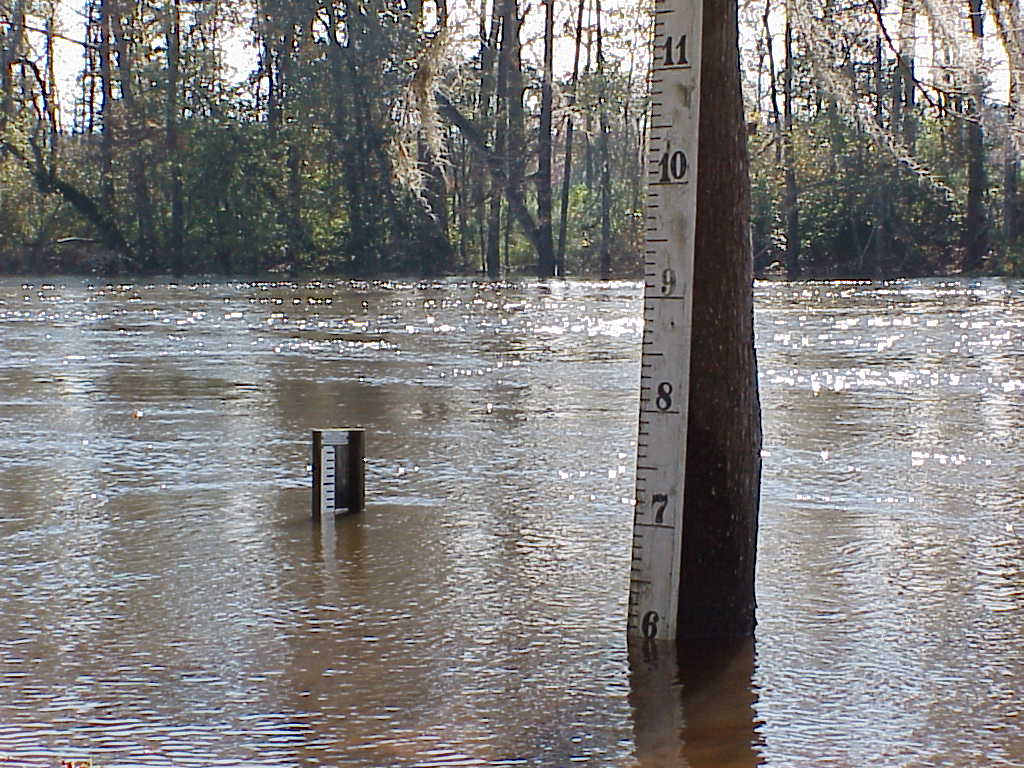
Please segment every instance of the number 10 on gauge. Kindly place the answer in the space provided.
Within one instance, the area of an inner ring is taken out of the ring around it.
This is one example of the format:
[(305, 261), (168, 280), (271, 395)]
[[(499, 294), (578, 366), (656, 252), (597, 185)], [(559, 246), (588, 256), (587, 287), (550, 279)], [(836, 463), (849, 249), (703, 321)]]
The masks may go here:
[(685, 471), (696, 197), (702, 12), (702, 0), (655, 0), (655, 51), (651, 77), (652, 114), (647, 160), (644, 316), (634, 522), (628, 622), (628, 634), (650, 640), (674, 640), (676, 636), (683, 528), (683, 498)]

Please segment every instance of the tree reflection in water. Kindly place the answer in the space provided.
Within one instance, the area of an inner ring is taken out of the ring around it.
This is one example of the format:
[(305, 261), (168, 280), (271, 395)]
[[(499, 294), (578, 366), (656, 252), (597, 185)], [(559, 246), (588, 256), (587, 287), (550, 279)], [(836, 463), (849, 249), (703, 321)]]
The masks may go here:
[(763, 743), (755, 710), (757, 694), (752, 682), (756, 642), (748, 638), (733, 641), (711, 640), (681, 642), (674, 645), (638, 644), (630, 649), (630, 702), (633, 712), (637, 768), (745, 768), (764, 764), (760, 749)]

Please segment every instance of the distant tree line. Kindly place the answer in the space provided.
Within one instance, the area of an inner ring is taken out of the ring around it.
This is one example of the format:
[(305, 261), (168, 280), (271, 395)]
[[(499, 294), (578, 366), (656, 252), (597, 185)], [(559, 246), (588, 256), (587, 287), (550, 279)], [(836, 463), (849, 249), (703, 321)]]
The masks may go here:
[[(538, 21), (528, 28), (520, 0), (487, 1), (452, 20), (445, 0), (244, 0), (89, 0), (73, 8), (85, 16), (82, 36), (64, 30), (70, 4), (44, 0), (0, 0), (0, 270), (37, 271), (92, 268), (133, 273), (234, 273), (330, 271), (343, 274), (484, 272), (495, 278), (511, 272), (620, 274), (632, 271), (640, 239), (640, 169), (645, 117), (645, 53), (625, 43), (645, 37), (646, 18), (601, 9), (600, 0), (582, 0), (557, 15), (553, 0), (529, 11)], [(81, 55), (74, 93), (59, 92), (70, 45)], [(254, 51), (252, 72), (232, 77), (230, 60), (240, 49)], [(574, 63), (570, 71), (554, 70), (555, 35)]]
[(1024, 273), (1024, 200), (1020, 191), (1021, 113), (1024, 25), (1018, 0), (873, 0), (837, 3), (832, 0), (754, 0), (746, 5), (744, 18), (751, 42), (747, 51), (754, 206), (754, 249), (757, 268), (792, 278), (822, 276), (869, 278), (953, 273)]
[[(465, 6), (430, 0), (0, 0), (0, 272), (100, 271), (130, 273), (440, 274), (637, 276), (643, 239), (649, 9), (593, 0), (488, 0)], [(867, 0), (752, 0), (740, 4), (752, 161), (754, 262), (763, 275), (867, 277), (1022, 270), (1024, 208), (1019, 185), (1021, 22), (1017, 0)], [(990, 28), (1010, 67), (1005, 100), (993, 99), (994, 66), (982, 49)], [(237, 74), (231, 63), (243, 53), (250, 71)]]

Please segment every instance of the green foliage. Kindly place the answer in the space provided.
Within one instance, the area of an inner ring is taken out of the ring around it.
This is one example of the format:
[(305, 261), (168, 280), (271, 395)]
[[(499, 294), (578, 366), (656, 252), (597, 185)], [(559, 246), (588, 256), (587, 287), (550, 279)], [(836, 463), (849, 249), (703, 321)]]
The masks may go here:
[[(421, 99), (430, 100), (434, 80), (418, 80), (439, 52), (421, 7), (396, 0), (315, 3), (275, 0), (245, 5), (126, 0), (105, 21), (101, 0), (85, 0), (88, 46), (76, 94), (61, 94), (64, 103), (78, 102), (71, 131), (60, 129), (47, 109), (51, 50), (41, 32), (23, 36), (0, 53), (3, 63), (22, 55), (38, 63), (37, 71), (4, 63), (0, 148), (0, 270), (186, 271), (233, 273), (321, 271), (361, 274), (380, 272), (432, 273), (480, 268), (491, 200), (503, 192), (488, 181), (485, 166), (455, 130), (448, 130), (444, 178), (435, 169), (429, 184), (413, 192), (403, 183), (409, 161), (429, 171), (421, 127), (430, 121)], [(642, 247), (640, 122), (646, 99), (644, 54), (630, 41), (647, 32), (648, 20), (612, 11), (605, 20), (605, 42), (629, 53), (609, 58), (602, 77), (584, 66), (574, 115), (576, 132), (568, 223), (568, 273), (598, 271), (602, 213), (597, 113), (600, 94), (606, 99), (610, 136), (612, 266), (616, 273), (636, 274)], [(453, 97), (472, 113), (480, 92), (480, 60), (453, 46), (441, 68)], [(537, 253), (502, 201), (500, 238), (502, 263), (511, 273), (533, 272)], [(249, 27), (259, 58), (247, 81), (230, 81), (223, 70), (225, 32)], [(541, 73), (524, 56), (527, 176), (536, 168)], [(569, 81), (557, 84), (553, 185), (555, 237), (560, 219), (559, 190)], [(31, 26), (43, 30), (50, 4), (29, 7)], [(527, 205), (536, 210), (536, 191), (529, 177), (524, 187)]]
[[(962, 168), (949, 160), (958, 154), (950, 148), (945, 126), (932, 119), (920, 123), (917, 152), (931, 172), (910, 168), (875, 138), (826, 110), (794, 124), (793, 163), (799, 186), (800, 261), (803, 275), (866, 278), (939, 274), (952, 271), (960, 258), (964, 178)], [(751, 142), (754, 262), (760, 273), (780, 272), (783, 264), (786, 238), (782, 167), (776, 160), (771, 129), (763, 127)], [(951, 195), (949, 184), (960, 191)]]
[[(47, 110), (49, 54), (40, 33), (19, 38), (0, 58), (38, 63), (3, 66), (0, 118), (0, 270), (84, 269), (256, 273), (261, 271), (430, 274), (481, 269), (491, 222), (492, 199), (500, 199), (499, 238), (502, 268), (523, 275), (535, 271), (537, 250), (511, 214), (504, 190), (477, 148), (451, 126), (442, 130), (447, 155), (439, 166), (427, 152), (430, 98), (436, 83), (476, 123), (490, 151), (499, 156), (501, 107), (482, 54), (453, 44), (442, 57), (421, 6), (397, 0), (368, 0), (364, 4), (278, 0), (242, 5), (127, 0), (107, 30), (111, 103), (104, 103), (99, 0), (87, 0), (91, 26), (74, 131), (57, 131)], [(789, 158), (765, 87), (751, 119), (752, 238), (756, 270), (763, 274), (783, 271), (787, 247), (786, 160), (796, 177), (800, 269), (804, 276), (886, 277), (950, 272), (963, 262), (970, 179), (967, 172), (969, 110), (961, 93), (929, 103), (905, 103), (895, 64), (872, 39), (858, 37), (841, 49), (834, 83), (820, 83), (818, 65), (798, 36), (794, 63), (794, 120)], [(649, 18), (613, 10), (605, 21), (605, 43), (617, 50), (598, 71), (593, 49), (582, 52), (578, 86), (563, 72), (556, 83), (552, 223), (557, 242), (567, 119), (575, 121), (565, 260), (566, 274), (599, 273), (602, 253), (601, 112), (607, 114), (611, 267), (614, 274), (638, 276), (643, 244), (645, 69)], [(987, 118), (988, 187), (983, 190), (992, 270), (1019, 274), (1024, 248), (1000, 221), (1002, 138), (991, 129), (997, 110)], [(535, 212), (541, 78), (535, 51), (524, 56), (525, 205)], [(222, 67), (224, 30), (249, 26), (260, 57), (246, 82), (228, 80)], [(413, 191), (407, 185), (410, 169), (429, 181)], [(171, 45), (174, 14), (179, 13), (180, 46)]]

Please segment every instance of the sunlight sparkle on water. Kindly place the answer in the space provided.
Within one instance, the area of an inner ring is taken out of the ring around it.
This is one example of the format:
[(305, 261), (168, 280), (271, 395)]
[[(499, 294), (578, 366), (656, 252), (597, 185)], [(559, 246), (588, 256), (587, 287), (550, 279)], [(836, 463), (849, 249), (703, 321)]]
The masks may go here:
[[(756, 641), (649, 678), (624, 645), (641, 320), (639, 284), (352, 281), (144, 284), (62, 280), (0, 281), (0, 410), (8, 427), (0, 436), (0, 616), (0, 756), (30, 768), (50, 768), (61, 754), (90, 754), (100, 765), (250, 766), (588, 765), (628, 768), (755, 766), (1024, 765), (1020, 724), (1024, 625), (1024, 446), (1024, 290), (1018, 281), (757, 284), (756, 321), (765, 440), (758, 574), (759, 624)], [(309, 430), (334, 423), (367, 426), (369, 506), (362, 516), (312, 527), (309, 517)]]

